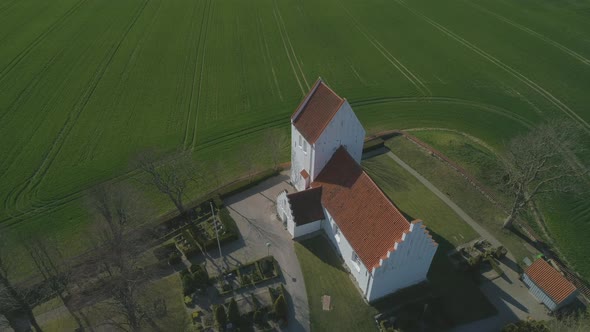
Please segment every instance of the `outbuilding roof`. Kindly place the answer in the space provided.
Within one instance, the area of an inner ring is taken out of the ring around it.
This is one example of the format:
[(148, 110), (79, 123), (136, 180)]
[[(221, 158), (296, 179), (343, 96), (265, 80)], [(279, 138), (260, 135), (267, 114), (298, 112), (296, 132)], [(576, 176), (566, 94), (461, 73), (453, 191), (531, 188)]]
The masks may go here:
[(294, 193), (287, 195), (293, 215), (295, 224), (299, 226), (319, 220), (324, 219), (323, 209), (321, 203), (322, 188), (313, 188), (307, 190)]
[(559, 304), (574, 292), (576, 291), (576, 287), (570, 282), (554, 268), (542, 258), (539, 258), (525, 270), (525, 274), (546, 294), (557, 304)]
[(410, 224), (402, 214), (349, 154), (344, 147), (340, 147), (334, 154), (328, 163), (312, 184), (312, 188), (322, 188), (321, 200), (322, 204), (328, 211), (349, 243), (363, 263), (369, 269), (378, 266), (382, 257), (386, 256), (388, 251), (392, 251), (396, 242), (400, 242), (404, 233), (409, 232)]
[(317, 141), (326, 127), (341, 107), (345, 100), (339, 96), (320, 79), (314, 85), (314, 86), (293, 114), (292, 121), (295, 127), (308, 143), (313, 144)]

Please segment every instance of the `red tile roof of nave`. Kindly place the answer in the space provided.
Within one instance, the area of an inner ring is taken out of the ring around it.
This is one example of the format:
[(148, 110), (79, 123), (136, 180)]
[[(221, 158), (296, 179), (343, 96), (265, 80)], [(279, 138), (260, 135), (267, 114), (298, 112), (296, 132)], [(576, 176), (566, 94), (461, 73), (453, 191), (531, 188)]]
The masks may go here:
[(319, 187), (323, 188), (322, 197), (322, 203), (336, 222), (340, 230), (357, 254), (363, 263), (369, 270), (379, 265), (380, 259), (393, 249), (395, 242), (401, 241), (403, 233), (409, 231), (410, 224), (402, 214), (342, 146), (334, 154), (328, 163), (312, 184), (313, 188)]

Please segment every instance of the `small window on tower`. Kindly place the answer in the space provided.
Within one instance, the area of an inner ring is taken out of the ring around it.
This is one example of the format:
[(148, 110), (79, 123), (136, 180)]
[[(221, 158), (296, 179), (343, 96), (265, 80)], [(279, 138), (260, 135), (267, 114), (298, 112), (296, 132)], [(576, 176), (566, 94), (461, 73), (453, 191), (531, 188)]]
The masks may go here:
[(303, 143), (303, 151), (306, 152), (307, 152), (307, 143), (305, 140)]

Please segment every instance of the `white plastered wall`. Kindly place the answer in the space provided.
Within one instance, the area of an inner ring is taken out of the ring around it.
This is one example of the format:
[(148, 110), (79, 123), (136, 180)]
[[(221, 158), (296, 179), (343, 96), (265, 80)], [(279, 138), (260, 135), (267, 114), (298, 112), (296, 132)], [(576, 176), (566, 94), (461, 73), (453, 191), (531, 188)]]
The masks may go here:
[(312, 159), (313, 167), (308, 171), (313, 181), (316, 178), (335, 152), (341, 145), (345, 146), (349, 154), (360, 164), (365, 135), (365, 131), (349, 104), (346, 100), (339, 110), (334, 116), (313, 146), (314, 152)]
[(324, 214), (326, 218), (322, 224), (322, 227), (326, 235), (330, 240), (332, 244), (336, 249), (338, 253), (342, 257), (350, 272), (356, 281), (358, 286), (360, 289), (362, 294), (366, 297), (366, 293), (369, 277), (369, 272), (365, 266), (360, 262), (356, 265), (352, 260), (353, 249), (343, 234), (339, 231), (339, 241), (336, 237), (333, 229), (334, 221), (329, 212), (324, 207)]
[(410, 231), (404, 234), (403, 240), (394, 245), (395, 250), (387, 254), (380, 262), (380, 266), (373, 268), (373, 277), (369, 285), (367, 300), (372, 301), (383, 297), (403, 288), (416, 284), (426, 280), (428, 271), (437, 248), (437, 246), (428, 235), (422, 225), (423, 222), (420, 221), (410, 224)]

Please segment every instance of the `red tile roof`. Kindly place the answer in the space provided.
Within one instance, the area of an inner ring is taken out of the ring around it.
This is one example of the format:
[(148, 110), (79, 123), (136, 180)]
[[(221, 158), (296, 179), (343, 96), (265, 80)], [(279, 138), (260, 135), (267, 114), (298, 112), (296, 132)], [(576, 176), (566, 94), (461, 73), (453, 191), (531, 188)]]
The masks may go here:
[(340, 108), (345, 100), (339, 96), (332, 90), (320, 79), (319, 79), (292, 116), (292, 120), (295, 127), (309, 144), (314, 144)]
[(402, 214), (348, 153), (344, 148), (340, 147), (334, 154), (328, 163), (312, 184), (313, 188), (321, 187), (323, 191), (321, 197), (322, 203), (336, 222), (339, 228), (366, 267), (370, 269), (379, 265), (380, 259), (393, 249), (395, 242), (400, 242), (404, 232), (409, 232), (410, 224)]
[(559, 272), (543, 259), (539, 258), (524, 271), (534, 283), (540, 288), (557, 304), (561, 303), (564, 300), (576, 290), (576, 287), (563, 276)]
[(287, 195), (292, 211), (294, 217), (294, 221), (297, 226), (303, 225), (311, 222), (325, 218), (321, 202), (322, 188), (314, 188), (303, 191), (294, 193)]

